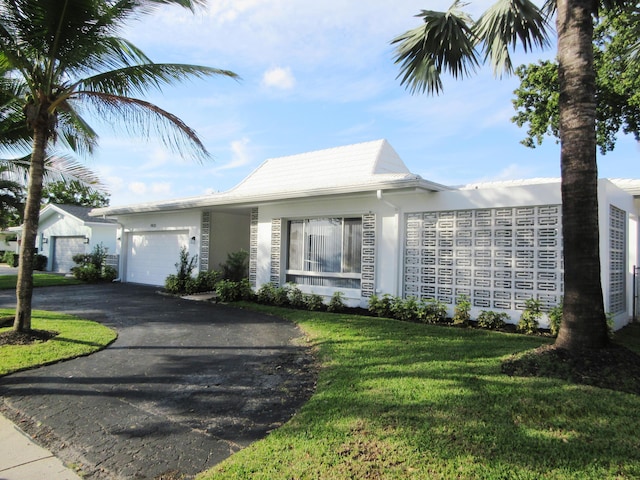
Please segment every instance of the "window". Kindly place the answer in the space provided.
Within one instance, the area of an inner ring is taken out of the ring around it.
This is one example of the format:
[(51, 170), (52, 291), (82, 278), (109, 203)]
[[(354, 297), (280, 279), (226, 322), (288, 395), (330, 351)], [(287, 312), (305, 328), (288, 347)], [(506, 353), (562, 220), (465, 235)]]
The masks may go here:
[(349, 288), (360, 288), (362, 237), (362, 218), (314, 218), (316, 219), (292, 220), (288, 222), (288, 236), (287, 281), (303, 285)]

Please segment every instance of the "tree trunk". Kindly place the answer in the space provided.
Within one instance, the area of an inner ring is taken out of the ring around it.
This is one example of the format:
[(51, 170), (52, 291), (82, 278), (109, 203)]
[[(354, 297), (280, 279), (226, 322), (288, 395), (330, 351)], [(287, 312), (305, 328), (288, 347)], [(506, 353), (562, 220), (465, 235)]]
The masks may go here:
[(558, 57), (560, 90), (559, 105), (560, 116), (562, 215), (564, 262), (564, 297), (563, 316), (556, 346), (575, 352), (584, 349), (605, 347), (608, 343), (608, 338), (602, 291), (599, 252), (599, 239), (595, 120), (595, 74), (593, 66), (593, 24), (594, 6), (598, 3), (591, 0), (557, 0)]
[(34, 256), (36, 252), (35, 244), (38, 230), (40, 206), (41, 202), (45, 154), (49, 131), (46, 120), (34, 126), (33, 148), (29, 171), (29, 177), (26, 202), (25, 206), (23, 227), (19, 255), (19, 265), (16, 292), (17, 304), (13, 330), (24, 332), (31, 330), (31, 314), (32, 306)]

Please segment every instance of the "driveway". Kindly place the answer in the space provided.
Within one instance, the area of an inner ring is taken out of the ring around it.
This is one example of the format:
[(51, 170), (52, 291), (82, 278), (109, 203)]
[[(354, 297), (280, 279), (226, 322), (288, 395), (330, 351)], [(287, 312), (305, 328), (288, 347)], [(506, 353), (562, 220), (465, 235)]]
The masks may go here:
[[(311, 395), (316, 384), (312, 356), (301, 340), (302, 332), (292, 324), (278, 318), (224, 306), (159, 295), (156, 288), (124, 284), (107, 284), (40, 288), (35, 291), (33, 308), (61, 311), (100, 322), (117, 330), (119, 337), (110, 347), (93, 355), (0, 378), (1, 411), (64, 461), (80, 465), (88, 479), (171, 479), (191, 476), (216, 464), (286, 422)], [(15, 291), (0, 291), (0, 307), (15, 307)]]

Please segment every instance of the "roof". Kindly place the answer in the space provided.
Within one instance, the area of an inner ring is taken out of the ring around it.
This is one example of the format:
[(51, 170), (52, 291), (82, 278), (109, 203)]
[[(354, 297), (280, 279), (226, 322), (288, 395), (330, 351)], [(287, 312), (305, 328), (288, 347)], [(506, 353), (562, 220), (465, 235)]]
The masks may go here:
[[(516, 180), (512, 180), (489, 182), (483, 182), (473, 183), (458, 187), (461, 190), (509, 187), (554, 183), (558, 183), (562, 180), (558, 177), (556, 178), (539, 178)], [(640, 197), (640, 179), (607, 179), (617, 187), (635, 197)]]
[(92, 209), (92, 207), (87, 207), (72, 205), (49, 204), (44, 207), (40, 213), (40, 217), (42, 218), (47, 216), (49, 212), (55, 212), (69, 215), (86, 224), (111, 224), (115, 225), (117, 224), (115, 220), (89, 216), (89, 213)]
[(619, 188), (636, 197), (640, 197), (640, 179), (610, 179), (611, 182)]
[(414, 188), (430, 191), (450, 190), (446, 186), (424, 180), (418, 175), (411, 173), (395, 151), (385, 139), (293, 155), (268, 159), (235, 187), (226, 192), (169, 201), (155, 202), (119, 207), (94, 209), (91, 216), (174, 210), (184, 208), (205, 207), (221, 205), (257, 204), (263, 202), (328, 195), (384, 190)]

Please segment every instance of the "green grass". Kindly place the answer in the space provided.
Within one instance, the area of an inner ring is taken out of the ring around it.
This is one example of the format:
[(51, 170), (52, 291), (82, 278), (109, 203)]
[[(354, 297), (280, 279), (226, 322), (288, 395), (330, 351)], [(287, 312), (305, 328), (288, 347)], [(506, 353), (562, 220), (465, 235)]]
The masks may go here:
[[(0, 346), (0, 376), (22, 370), (52, 363), (89, 354), (104, 348), (116, 339), (117, 335), (115, 331), (95, 322), (60, 313), (34, 310), (32, 314), (32, 329), (45, 330), (58, 332), (57, 336), (48, 341), (27, 345), (6, 345)], [(13, 316), (15, 311), (7, 309), (0, 309), (0, 317)], [(0, 328), (0, 333), (11, 330), (11, 326), (6, 328)]]
[(640, 396), (575, 384), (556, 379), (510, 377), (500, 373), (501, 362), (511, 355), (552, 341), (546, 338), (398, 322), (386, 319), (297, 311), (265, 307), (259, 309), (296, 321), (306, 332), (308, 343), (317, 350), (320, 367), (316, 393), (287, 424), (198, 477), (202, 479), (452, 479), (571, 479), (640, 478)]
[[(82, 284), (83, 282), (74, 278), (64, 276), (55, 274), (38, 273), (34, 273), (34, 287), (56, 286), (65, 285), (75, 285)], [(16, 289), (17, 275), (0, 275), (0, 289)]]

